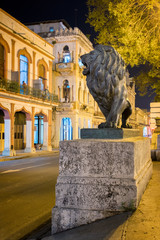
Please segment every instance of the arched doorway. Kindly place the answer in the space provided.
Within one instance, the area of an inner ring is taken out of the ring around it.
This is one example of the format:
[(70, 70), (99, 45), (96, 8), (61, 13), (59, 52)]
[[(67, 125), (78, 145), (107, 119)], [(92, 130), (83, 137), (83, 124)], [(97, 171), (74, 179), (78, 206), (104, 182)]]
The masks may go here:
[(66, 45), (63, 49), (63, 61), (64, 63), (68, 63), (71, 62), (71, 57), (69, 47)]
[(26, 146), (26, 114), (24, 112), (20, 111), (15, 113), (14, 130), (14, 149), (17, 150), (24, 149)]
[(70, 118), (66, 117), (67, 118), (63, 118), (61, 122), (60, 136), (60, 140), (62, 141), (65, 140), (72, 140), (73, 138), (73, 130), (71, 120)]
[(0, 152), (4, 150), (4, 113), (0, 108)]

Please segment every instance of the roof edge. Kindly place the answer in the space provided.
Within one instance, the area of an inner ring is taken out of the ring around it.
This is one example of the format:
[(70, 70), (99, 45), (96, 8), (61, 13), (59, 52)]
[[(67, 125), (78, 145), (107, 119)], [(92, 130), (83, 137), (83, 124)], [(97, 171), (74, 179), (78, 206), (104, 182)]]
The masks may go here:
[(71, 27), (65, 19), (59, 19), (57, 20), (51, 20), (39, 21), (27, 23), (23, 23), (27, 26), (28, 25), (35, 25), (40, 24), (53, 23), (62, 22), (68, 29), (71, 28)]

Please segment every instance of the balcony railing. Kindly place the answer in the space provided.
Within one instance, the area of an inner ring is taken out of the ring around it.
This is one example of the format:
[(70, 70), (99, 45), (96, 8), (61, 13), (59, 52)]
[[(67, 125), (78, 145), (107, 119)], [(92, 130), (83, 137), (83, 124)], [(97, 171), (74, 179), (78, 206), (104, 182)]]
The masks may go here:
[(47, 90), (42, 91), (42, 90), (30, 87), (26, 85), (21, 85), (17, 82), (16, 81), (12, 81), (4, 79), (0, 79), (0, 89), (3, 89), (9, 92), (22, 94), (23, 95), (29, 96), (40, 99), (44, 101), (54, 102), (58, 102), (58, 96), (54, 94), (51, 93)]
[(65, 72), (68, 71), (73, 72), (74, 68), (74, 63), (72, 62), (66, 62), (68, 63), (62, 62), (58, 62), (60, 63), (56, 63), (56, 70), (61, 72)]

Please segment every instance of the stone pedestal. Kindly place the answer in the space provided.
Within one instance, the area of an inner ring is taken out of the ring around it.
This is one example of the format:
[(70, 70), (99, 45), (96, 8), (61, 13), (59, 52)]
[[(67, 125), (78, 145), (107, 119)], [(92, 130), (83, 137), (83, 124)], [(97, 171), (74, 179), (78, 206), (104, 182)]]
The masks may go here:
[(137, 208), (138, 204), (152, 174), (152, 164), (150, 154), (150, 140), (145, 138), (137, 137), (132, 138), (112, 140), (94, 139), (85, 139), (60, 142), (60, 151), (59, 174), (56, 187), (56, 205), (53, 209), (52, 216), (52, 234), (72, 228), (114, 215), (129, 209), (132, 210)]

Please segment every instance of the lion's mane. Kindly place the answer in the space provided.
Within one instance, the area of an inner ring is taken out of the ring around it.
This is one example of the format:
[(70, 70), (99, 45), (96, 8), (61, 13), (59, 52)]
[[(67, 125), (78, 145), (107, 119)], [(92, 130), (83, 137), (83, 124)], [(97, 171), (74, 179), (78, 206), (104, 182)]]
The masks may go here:
[(115, 88), (119, 82), (123, 79), (126, 72), (125, 64), (122, 58), (118, 52), (113, 48), (109, 46), (98, 45), (95, 49), (96, 50), (92, 51), (93, 56), (89, 53), (90, 56), (89, 61), (90, 74), (88, 75), (87, 76), (87, 84), (91, 92), (95, 93), (99, 88), (99, 90), (104, 97), (108, 98), (112, 95), (114, 95), (114, 92)]
[[(81, 55), (82, 62), (85, 67), (82, 74), (86, 75), (87, 85), (91, 94), (95, 100), (98, 104), (107, 121), (106, 124), (116, 126), (120, 114), (122, 114), (127, 107), (129, 109), (128, 114), (132, 113), (131, 112), (130, 104), (127, 98), (127, 91), (126, 86), (128, 83), (129, 75), (126, 69), (124, 61), (120, 55), (113, 47), (101, 45), (97, 45), (94, 50), (87, 54)], [(109, 113), (109, 119), (107, 118)], [(126, 118), (127, 120), (127, 113)]]

